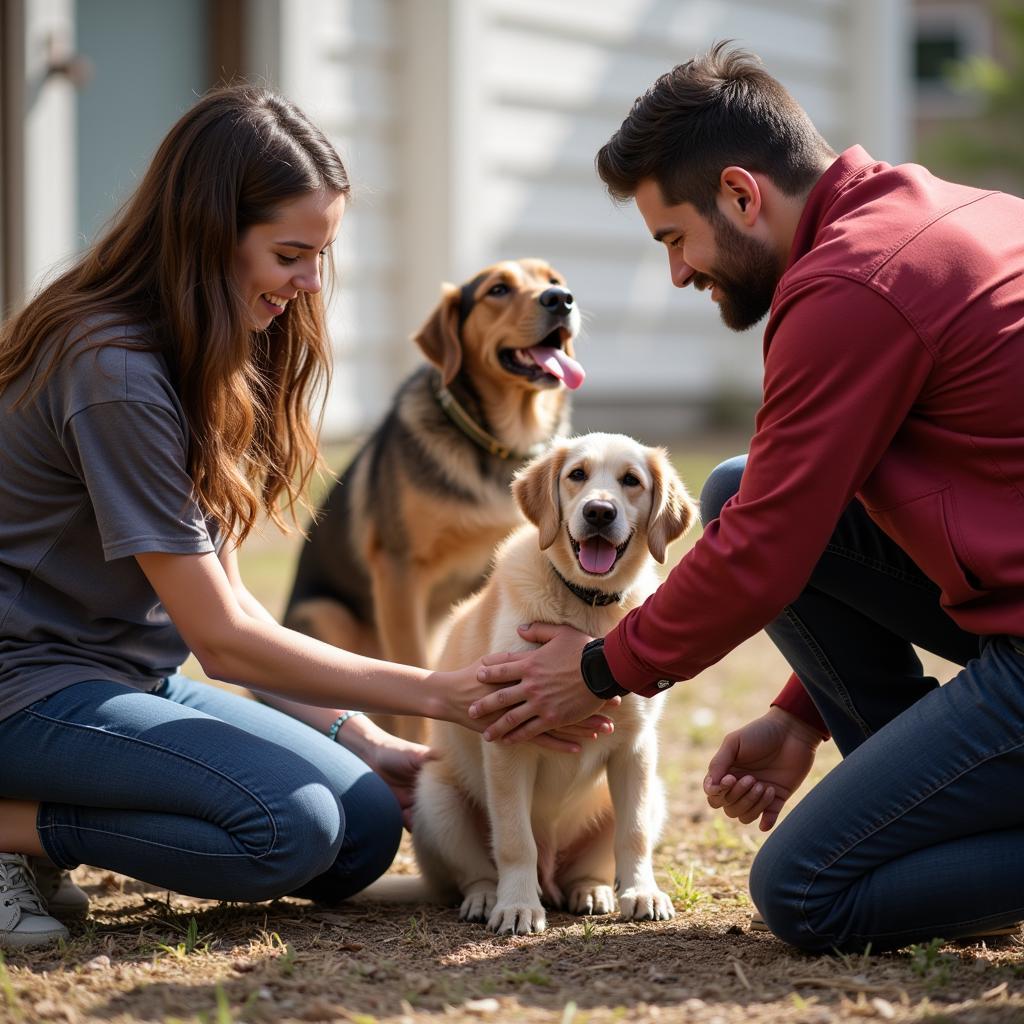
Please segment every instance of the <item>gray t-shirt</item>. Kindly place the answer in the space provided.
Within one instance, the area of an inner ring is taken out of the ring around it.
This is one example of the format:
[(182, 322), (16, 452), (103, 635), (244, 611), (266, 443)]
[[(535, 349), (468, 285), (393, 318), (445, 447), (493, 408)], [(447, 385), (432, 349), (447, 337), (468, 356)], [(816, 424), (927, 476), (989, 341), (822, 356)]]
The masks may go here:
[[(85, 342), (76, 342), (40, 393), (16, 410), (12, 407), (26, 385), (21, 378), (0, 392), (0, 720), (73, 683), (103, 678), (148, 691), (179, 666), (189, 652), (133, 556), (141, 552), (202, 553), (215, 550), (210, 531), (196, 500), (187, 470), (188, 425), (161, 353), (108, 346), (87, 351)], [(127, 337), (122, 329), (107, 329), (107, 337)]]

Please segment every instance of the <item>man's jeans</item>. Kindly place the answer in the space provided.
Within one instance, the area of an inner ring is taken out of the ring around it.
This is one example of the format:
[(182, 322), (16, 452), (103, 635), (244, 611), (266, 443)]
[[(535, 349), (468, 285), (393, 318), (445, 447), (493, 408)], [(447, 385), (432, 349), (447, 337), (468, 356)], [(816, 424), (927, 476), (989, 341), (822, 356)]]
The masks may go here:
[[(964, 632), (941, 610), (937, 588), (854, 502), (845, 512), (801, 596), (765, 629), (811, 695), (845, 759), (797, 804), (771, 834), (753, 862), (750, 885), (753, 901), (775, 935), (810, 951), (884, 950), (935, 937), (953, 938), (1024, 919), (1024, 798), (1024, 653), (1006, 636), (981, 637)], [(700, 500), (704, 525), (718, 517), (724, 503), (738, 490), (746, 456), (725, 461), (709, 477)], [(925, 675), (912, 643), (964, 667), (944, 685)]]
[(295, 894), (332, 904), (364, 888), (391, 864), (402, 830), (399, 806), (390, 789), (358, 758), (306, 725), (274, 709), (178, 674), (165, 680), (153, 694), (105, 681), (85, 682), (71, 686), (0, 722), (0, 797), (39, 801), (38, 829), (47, 855), (62, 868), (88, 863), (188, 895), (222, 900), (257, 901)]

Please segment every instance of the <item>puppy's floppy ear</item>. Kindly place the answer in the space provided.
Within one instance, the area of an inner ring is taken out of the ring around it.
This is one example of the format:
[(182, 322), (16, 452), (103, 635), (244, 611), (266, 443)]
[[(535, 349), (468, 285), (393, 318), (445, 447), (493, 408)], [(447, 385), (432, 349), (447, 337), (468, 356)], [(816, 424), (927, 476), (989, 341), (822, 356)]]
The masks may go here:
[(462, 360), (462, 346), (458, 331), (458, 322), (460, 291), (455, 285), (445, 282), (442, 286), (442, 298), (438, 305), (413, 338), (428, 359), (441, 370), (443, 383), (446, 387), (457, 376)]
[(651, 510), (647, 528), (647, 543), (652, 556), (660, 563), (664, 563), (667, 544), (684, 534), (693, 520), (696, 509), (684, 486), (669, 461), (664, 449), (648, 449), (648, 465), (652, 479), (652, 495)]
[(556, 539), (561, 523), (560, 475), (567, 456), (567, 447), (555, 446), (534, 459), (518, 472), (512, 484), (513, 495), (526, 518), (538, 528), (540, 550), (546, 550)]

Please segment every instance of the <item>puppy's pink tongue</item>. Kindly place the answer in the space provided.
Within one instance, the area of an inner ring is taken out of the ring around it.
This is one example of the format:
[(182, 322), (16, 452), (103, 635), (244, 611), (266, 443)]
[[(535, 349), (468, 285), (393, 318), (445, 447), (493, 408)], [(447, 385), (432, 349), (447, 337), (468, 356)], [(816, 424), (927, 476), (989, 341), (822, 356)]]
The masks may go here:
[(609, 571), (615, 563), (616, 557), (616, 547), (602, 537), (596, 536), (587, 539), (581, 543), (578, 557), (580, 564), (585, 571), (595, 574), (603, 574)]
[(574, 391), (582, 384), (585, 377), (585, 372), (582, 366), (560, 349), (542, 346), (535, 346), (527, 350), (535, 363), (557, 378), (563, 381), (567, 388)]

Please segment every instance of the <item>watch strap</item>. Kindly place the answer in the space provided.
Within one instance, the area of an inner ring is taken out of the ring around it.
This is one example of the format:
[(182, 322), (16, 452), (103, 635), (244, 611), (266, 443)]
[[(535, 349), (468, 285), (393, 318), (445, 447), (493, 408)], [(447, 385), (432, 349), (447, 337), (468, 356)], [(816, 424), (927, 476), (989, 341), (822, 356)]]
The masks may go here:
[(630, 691), (620, 685), (614, 676), (604, 654), (604, 637), (589, 641), (584, 647), (581, 656), (581, 674), (589, 690), (596, 696), (605, 700), (628, 694)]

